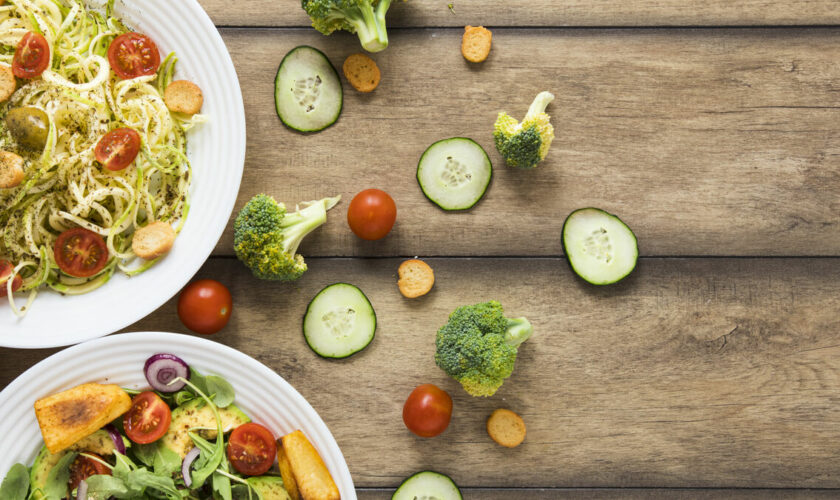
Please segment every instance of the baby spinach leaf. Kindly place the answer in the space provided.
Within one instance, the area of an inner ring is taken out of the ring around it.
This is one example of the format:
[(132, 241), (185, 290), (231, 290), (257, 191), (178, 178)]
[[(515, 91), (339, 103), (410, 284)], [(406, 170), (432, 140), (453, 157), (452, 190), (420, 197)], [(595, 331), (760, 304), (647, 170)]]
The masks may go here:
[(151, 467), (154, 465), (154, 460), (157, 453), (158, 446), (158, 442), (147, 444), (135, 444), (132, 448), (134, 458), (144, 465)]
[(88, 486), (88, 498), (94, 500), (106, 500), (112, 496), (119, 499), (131, 498), (132, 494), (123, 480), (117, 477), (108, 475), (94, 475), (89, 477), (85, 481)]
[(232, 404), (235, 398), (235, 393), (231, 384), (221, 377), (213, 375), (210, 375), (204, 378), (207, 388), (207, 394), (212, 396), (215, 404), (220, 408), (224, 408)]
[(28, 493), (30, 484), (28, 468), (24, 465), (19, 463), (13, 465), (0, 485), (0, 498), (7, 500), (26, 500)]
[(174, 473), (180, 471), (182, 462), (180, 456), (175, 452), (164, 446), (158, 446), (154, 459), (154, 472), (159, 475), (170, 476)]
[(68, 483), (70, 475), (70, 466), (77, 456), (77, 453), (66, 453), (56, 464), (50, 471), (47, 477), (44, 489), (44, 494), (48, 500), (57, 500), (66, 498), (68, 493)]

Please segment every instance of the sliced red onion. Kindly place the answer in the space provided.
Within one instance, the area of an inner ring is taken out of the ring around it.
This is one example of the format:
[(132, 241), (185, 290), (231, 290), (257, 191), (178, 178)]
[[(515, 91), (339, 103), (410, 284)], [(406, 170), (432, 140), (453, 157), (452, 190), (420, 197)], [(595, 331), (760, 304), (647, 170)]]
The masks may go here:
[(77, 491), (76, 500), (87, 500), (88, 485), (84, 479), (77, 485)]
[(126, 453), (126, 448), (122, 436), (115, 426), (111, 424), (107, 424), (104, 428), (108, 433), (114, 444), (116, 451), (124, 456)]
[(147, 380), (153, 389), (165, 393), (173, 393), (182, 389), (185, 385), (183, 381), (179, 381), (170, 385), (170, 382), (179, 377), (189, 380), (190, 370), (186, 362), (174, 355), (165, 353), (152, 355), (146, 362), (144, 368), (144, 373)]
[(192, 481), (190, 470), (192, 463), (197, 459), (200, 454), (200, 448), (194, 447), (188, 452), (183, 461), (181, 470), (184, 482), (187, 488), (191, 487)]

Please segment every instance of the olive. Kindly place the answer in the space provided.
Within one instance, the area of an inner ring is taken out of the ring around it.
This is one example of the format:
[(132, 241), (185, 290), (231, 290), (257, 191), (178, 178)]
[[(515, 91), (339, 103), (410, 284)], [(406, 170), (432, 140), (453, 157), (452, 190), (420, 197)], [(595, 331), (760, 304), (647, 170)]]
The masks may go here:
[(46, 144), (49, 130), (49, 118), (45, 112), (37, 108), (31, 107), (21, 107), (12, 109), (7, 113), (6, 120), (6, 124), (12, 136), (21, 147), (35, 151), (43, 150)]

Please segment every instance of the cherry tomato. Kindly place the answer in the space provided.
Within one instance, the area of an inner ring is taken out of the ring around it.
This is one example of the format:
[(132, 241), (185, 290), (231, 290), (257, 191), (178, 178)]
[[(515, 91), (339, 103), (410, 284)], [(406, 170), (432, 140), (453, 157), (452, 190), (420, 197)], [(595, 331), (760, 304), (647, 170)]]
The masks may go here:
[(108, 259), (108, 250), (104, 239), (99, 235), (85, 228), (77, 227), (62, 232), (58, 237), (54, 245), (54, 254), (56, 262), (61, 270), (68, 275), (76, 277), (89, 277), (98, 273), (106, 266)]
[(124, 416), (123, 421), (126, 434), (131, 441), (140, 444), (148, 444), (160, 439), (167, 431), (171, 423), (171, 412), (167, 404), (154, 392), (146, 391), (135, 396), (132, 401), (132, 406)]
[[(7, 297), (7, 282), (13, 271), (14, 267), (8, 260), (0, 260), (0, 297)], [(12, 283), (12, 292), (17, 291), (22, 285), (22, 279), (20, 275), (16, 274)]]
[[(71, 464), (69, 469), (70, 473), (70, 477), (68, 483), (70, 491), (76, 489), (81, 481), (85, 480), (94, 475), (111, 475), (111, 470), (102, 463), (94, 459), (79, 455)], [(90, 455), (102, 460), (100, 456), (95, 454), (86, 452), (86, 455)]]
[(228, 289), (222, 284), (216, 280), (203, 279), (191, 283), (181, 291), (178, 302), (178, 315), (184, 325), (194, 332), (204, 334), (214, 334), (223, 328), (229, 321), (232, 311), (232, 298)]
[(138, 132), (130, 128), (121, 128), (110, 131), (100, 139), (95, 148), (95, 159), (109, 170), (114, 171), (119, 171), (129, 166), (137, 156), (139, 152), (141, 144), (141, 138)]
[(359, 237), (366, 240), (377, 240), (386, 236), (391, 230), (396, 220), (397, 210), (394, 200), (384, 191), (377, 189), (367, 189), (357, 194), (350, 203), (348, 210), (348, 223), (353, 232)]
[(41, 75), (48, 67), (50, 60), (50, 50), (48, 42), (43, 35), (33, 32), (27, 32), (20, 41), (16, 49), (13, 59), (12, 69), (15, 76), (22, 79), (32, 79)]
[(121, 79), (132, 79), (140, 76), (156, 74), (160, 63), (160, 53), (154, 41), (146, 35), (134, 32), (129, 32), (116, 37), (111, 43), (108, 50), (108, 58), (112, 69)]
[(276, 442), (272, 432), (260, 424), (252, 423), (246, 423), (234, 429), (230, 436), (226, 454), (231, 464), (239, 473), (252, 476), (265, 474), (273, 465), (277, 454)]
[(448, 393), (432, 384), (423, 384), (413, 390), (406, 401), (403, 410), (403, 419), (407, 428), (418, 436), (425, 437), (434, 437), (442, 433), (448, 426), (452, 415), (453, 403)]

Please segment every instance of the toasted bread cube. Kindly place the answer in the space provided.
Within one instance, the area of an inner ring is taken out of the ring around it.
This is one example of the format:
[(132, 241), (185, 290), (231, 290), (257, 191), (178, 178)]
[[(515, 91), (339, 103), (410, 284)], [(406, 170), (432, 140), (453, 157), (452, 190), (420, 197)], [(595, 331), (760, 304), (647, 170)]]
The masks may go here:
[(300, 493), (288, 458), (282, 445), (282, 440), (279, 440), (277, 444), (277, 455), (279, 472), (283, 480), (284, 486), (289, 495), (292, 500), (301, 500)]
[[(0, 64), (0, 103), (4, 102), (9, 99), (16, 89), (16, 81), (11, 67), (6, 65)], [(2, 0), (0, 0), (0, 5), (3, 5)]]
[(170, 83), (164, 91), (164, 102), (170, 111), (183, 113), (192, 115), (199, 112), (203, 104), (203, 94), (200, 88), (193, 82), (186, 80), (178, 80)]
[(492, 43), (492, 32), (481, 26), (475, 27), (467, 25), (462, 38), (462, 44), (461, 51), (465, 59), (473, 63), (483, 62), (489, 55)]
[(326, 466), (317, 451), (302, 431), (298, 430), (292, 433), (282, 437), (282, 446), (290, 464), (302, 500), (340, 500), (340, 494), (336, 485)]
[(24, 166), (24, 160), (17, 154), (5, 151), (0, 151), (0, 189), (8, 189), (16, 187), (21, 184), (25, 177)]
[(398, 269), (398, 286), (401, 293), (408, 298), (416, 298), (426, 294), (432, 289), (435, 280), (432, 268), (426, 263), (417, 259), (410, 259), (403, 262)]
[(522, 418), (513, 411), (505, 409), (496, 409), (488, 419), (486, 424), (487, 432), (494, 441), (504, 447), (512, 448), (517, 446), (522, 443), (526, 435), (526, 427)]
[(343, 63), (343, 71), (348, 81), (358, 91), (365, 93), (371, 92), (376, 89), (380, 81), (381, 75), (380, 71), (375, 61), (365, 54), (357, 53), (349, 56)]
[(102, 427), (128, 411), (131, 406), (131, 398), (120, 386), (87, 383), (41, 399), (35, 402), (34, 407), (39, 426), (46, 446), (51, 453), (59, 453)]
[(154, 259), (168, 253), (171, 249), (177, 236), (171, 225), (161, 221), (157, 221), (137, 229), (132, 238), (132, 249), (135, 254), (141, 258), (148, 260)]

